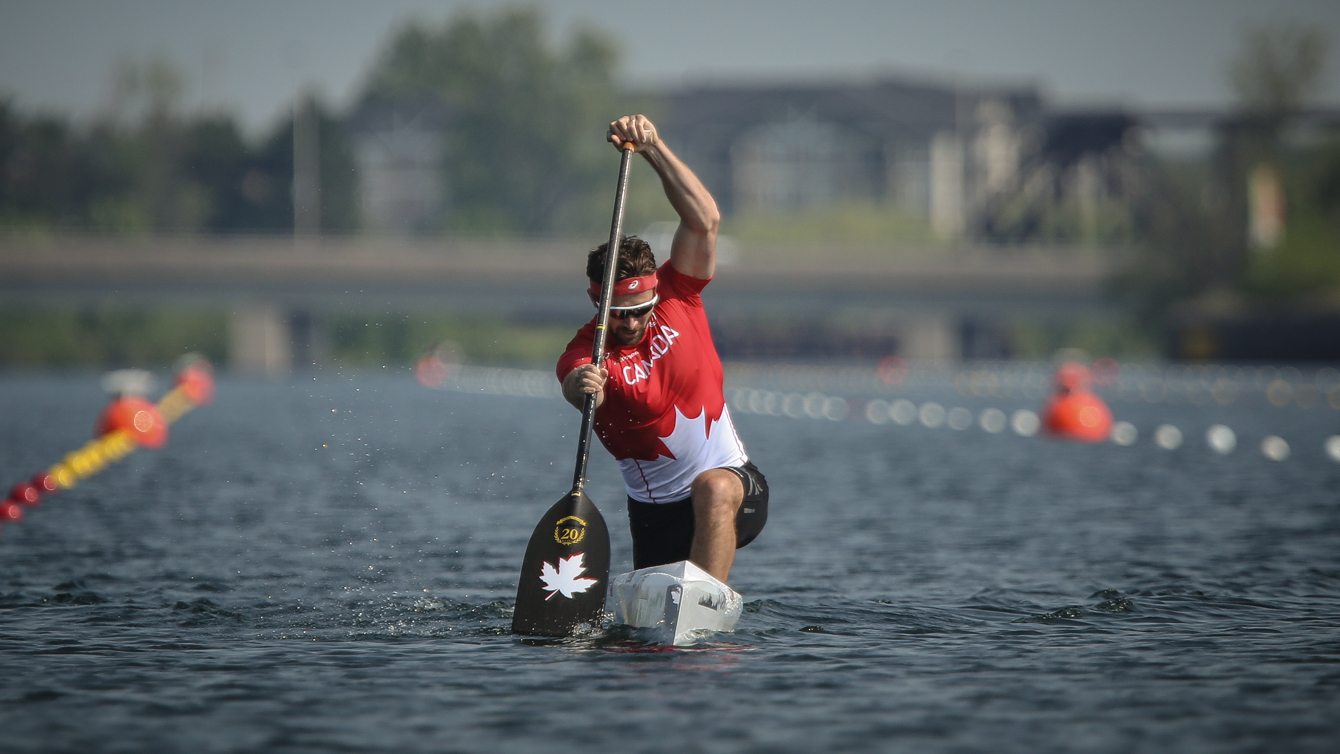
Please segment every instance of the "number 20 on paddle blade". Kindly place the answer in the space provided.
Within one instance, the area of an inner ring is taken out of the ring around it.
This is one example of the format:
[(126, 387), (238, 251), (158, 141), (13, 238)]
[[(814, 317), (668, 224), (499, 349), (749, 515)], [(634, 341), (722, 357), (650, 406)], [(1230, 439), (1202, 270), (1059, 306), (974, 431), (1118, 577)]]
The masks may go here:
[(570, 493), (554, 504), (540, 521), (532, 534), (523, 560), (512, 627), (513, 634), (559, 637), (570, 635), (582, 624), (598, 626), (602, 615), (609, 568), (609, 536), (603, 517), (585, 493), (574, 496)]

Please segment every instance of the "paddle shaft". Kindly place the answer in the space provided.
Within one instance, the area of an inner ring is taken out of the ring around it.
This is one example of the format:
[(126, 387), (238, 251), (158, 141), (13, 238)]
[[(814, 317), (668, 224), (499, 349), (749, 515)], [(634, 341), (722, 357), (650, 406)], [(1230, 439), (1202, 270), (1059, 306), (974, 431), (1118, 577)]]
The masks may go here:
[[(609, 314), (617, 270), (618, 251), (622, 237), (622, 230), (628, 181), (634, 149), (630, 142), (624, 141), (610, 233), (605, 261), (602, 287), (593, 346), (592, 364), (599, 368), (603, 360), (608, 332)], [(575, 497), (583, 494), (589, 456), (590, 444), (596, 408), (597, 393), (590, 393), (585, 398), (573, 486), (571, 494)]]

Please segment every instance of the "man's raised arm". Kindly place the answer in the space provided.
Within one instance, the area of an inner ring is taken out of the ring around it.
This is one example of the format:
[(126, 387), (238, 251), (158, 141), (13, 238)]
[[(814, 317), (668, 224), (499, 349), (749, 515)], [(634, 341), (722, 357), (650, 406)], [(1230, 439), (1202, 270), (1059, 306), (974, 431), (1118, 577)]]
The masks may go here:
[(716, 257), (716, 239), (721, 215), (713, 198), (695, 174), (660, 140), (652, 123), (643, 115), (624, 116), (610, 124), (608, 139), (617, 147), (621, 147), (624, 141), (631, 141), (660, 177), (667, 197), (681, 219), (671, 246), (670, 260), (676, 270), (693, 278), (710, 279), (714, 276)]

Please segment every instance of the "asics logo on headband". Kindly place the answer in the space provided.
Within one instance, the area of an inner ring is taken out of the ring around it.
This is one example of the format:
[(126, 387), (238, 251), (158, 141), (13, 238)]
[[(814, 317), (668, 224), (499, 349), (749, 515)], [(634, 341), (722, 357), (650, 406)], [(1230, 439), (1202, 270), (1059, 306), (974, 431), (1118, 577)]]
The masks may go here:
[[(654, 272), (647, 275), (623, 279), (616, 282), (613, 295), (624, 295), (641, 290), (657, 288), (658, 276)], [(600, 296), (603, 287), (599, 281), (591, 281), (589, 289), (593, 295)]]

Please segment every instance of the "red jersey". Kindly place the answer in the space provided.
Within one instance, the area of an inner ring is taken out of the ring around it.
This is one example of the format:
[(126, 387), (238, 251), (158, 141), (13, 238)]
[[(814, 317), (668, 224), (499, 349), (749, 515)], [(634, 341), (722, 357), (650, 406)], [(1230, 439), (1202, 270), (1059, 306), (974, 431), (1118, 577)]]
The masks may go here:
[[(609, 375), (605, 385), (605, 400), (596, 412), (594, 430), (620, 465), (630, 498), (655, 504), (687, 499), (693, 479), (705, 469), (741, 465), (749, 460), (732, 424), (723, 394), (723, 370), (711, 336), (699, 292), (710, 282), (684, 275), (667, 262), (658, 270), (657, 305), (640, 344), (626, 347), (608, 340), (603, 365)], [(555, 370), (561, 382), (576, 366), (590, 363), (596, 324), (595, 317), (570, 341)]]

